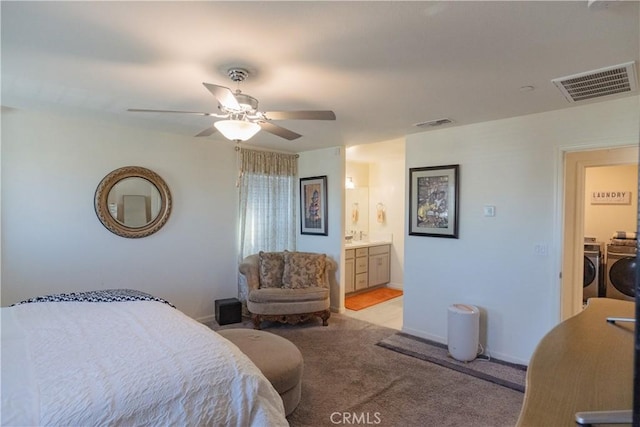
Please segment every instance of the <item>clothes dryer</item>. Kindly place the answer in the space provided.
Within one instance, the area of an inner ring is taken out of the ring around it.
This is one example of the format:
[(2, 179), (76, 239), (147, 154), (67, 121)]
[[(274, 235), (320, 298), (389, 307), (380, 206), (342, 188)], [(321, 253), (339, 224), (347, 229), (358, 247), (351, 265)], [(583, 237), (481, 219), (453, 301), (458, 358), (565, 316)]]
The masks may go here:
[(608, 244), (606, 251), (606, 297), (624, 300), (635, 301), (635, 296), (636, 246), (617, 245)]
[(585, 242), (584, 247), (583, 291), (583, 301), (585, 301), (589, 298), (594, 297), (602, 297), (605, 293), (603, 282), (603, 270), (604, 244), (600, 242)]

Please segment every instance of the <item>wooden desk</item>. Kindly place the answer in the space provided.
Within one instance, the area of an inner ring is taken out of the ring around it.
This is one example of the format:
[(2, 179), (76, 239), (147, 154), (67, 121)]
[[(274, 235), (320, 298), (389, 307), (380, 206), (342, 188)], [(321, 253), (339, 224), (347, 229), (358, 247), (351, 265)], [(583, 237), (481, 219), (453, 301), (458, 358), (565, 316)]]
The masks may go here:
[(604, 298), (595, 298), (590, 300), (585, 310), (555, 327), (538, 344), (528, 367), (524, 401), (517, 425), (521, 427), (575, 426), (575, 413), (581, 411), (630, 410), (633, 403), (633, 379), (634, 323), (608, 323), (606, 317), (635, 317), (635, 304), (631, 302)]

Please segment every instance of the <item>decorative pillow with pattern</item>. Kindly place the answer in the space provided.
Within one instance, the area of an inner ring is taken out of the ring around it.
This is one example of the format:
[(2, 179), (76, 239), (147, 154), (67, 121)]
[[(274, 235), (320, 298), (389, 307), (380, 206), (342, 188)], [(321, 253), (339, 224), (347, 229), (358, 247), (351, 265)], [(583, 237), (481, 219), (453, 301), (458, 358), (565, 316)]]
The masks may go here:
[(295, 288), (319, 287), (323, 287), (323, 278), (326, 261), (326, 255), (322, 254), (301, 252), (291, 252), (284, 250), (284, 263), (283, 284), (285, 288), (297, 289)]
[(282, 252), (267, 252), (259, 251), (259, 274), (260, 288), (281, 288), (283, 284), (283, 275), (285, 260)]

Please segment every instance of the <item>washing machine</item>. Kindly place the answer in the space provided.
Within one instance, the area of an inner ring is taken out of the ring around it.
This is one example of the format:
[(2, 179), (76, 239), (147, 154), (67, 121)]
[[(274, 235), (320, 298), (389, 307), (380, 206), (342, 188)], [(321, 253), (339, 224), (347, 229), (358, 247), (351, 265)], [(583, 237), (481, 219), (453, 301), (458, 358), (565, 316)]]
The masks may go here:
[(636, 255), (636, 246), (632, 246), (608, 244), (606, 248), (606, 297), (624, 300), (635, 301), (635, 296)]
[(595, 297), (604, 297), (605, 291), (603, 284), (603, 270), (604, 244), (600, 242), (584, 242), (584, 258), (583, 281), (583, 300), (585, 303), (588, 298)]

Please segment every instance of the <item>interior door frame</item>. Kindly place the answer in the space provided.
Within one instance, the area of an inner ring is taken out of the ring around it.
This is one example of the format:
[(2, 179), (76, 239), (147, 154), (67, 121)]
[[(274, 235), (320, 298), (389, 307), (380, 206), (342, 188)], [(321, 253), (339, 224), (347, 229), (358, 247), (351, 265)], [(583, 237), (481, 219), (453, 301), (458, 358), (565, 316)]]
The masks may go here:
[(562, 171), (559, 175), (563, 179), (560, 192), (562, 211), (560, 217), (562, 233), (561, 251), (560, 288), (560, 321), (564, 320), (582, 311), (582, 287), (574, 285), (582, 282), (581, 278), (583, 266), (584, 248), (583, 244), (585, 189), (585, 172), (588, 167), (623, 165), (628, 164), (638, 164), (639, 152), (638, 140), (631, 143), (627, 142), (612, 146), (568, 147), (561, 148), (561, 158), (560, 167)]

